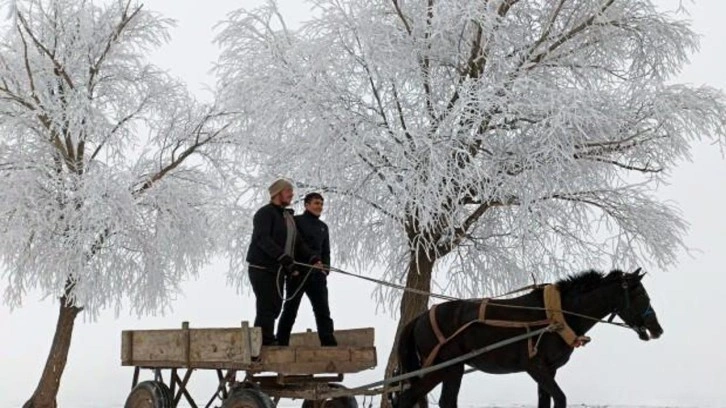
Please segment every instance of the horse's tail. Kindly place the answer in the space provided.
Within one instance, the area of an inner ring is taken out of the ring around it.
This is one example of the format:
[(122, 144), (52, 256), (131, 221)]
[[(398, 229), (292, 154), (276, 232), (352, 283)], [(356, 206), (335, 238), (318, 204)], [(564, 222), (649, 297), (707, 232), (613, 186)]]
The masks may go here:
[(400, 374), (403, 374), (421, 369), (422, 365), (420, 358), (417, 352), (416, 341), (413, 332), (419, 317), (415, 317), (412, 321), (405, 325), (401, 332), (398, 343), (398, 348), (397, 352), (399, 362)]

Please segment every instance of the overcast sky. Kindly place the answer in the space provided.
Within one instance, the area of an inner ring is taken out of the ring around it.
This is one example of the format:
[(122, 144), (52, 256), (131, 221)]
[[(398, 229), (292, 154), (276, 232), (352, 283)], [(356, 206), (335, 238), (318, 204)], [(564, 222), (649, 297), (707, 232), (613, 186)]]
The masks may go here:
[[(717, 147), (704, 142), (693, 146), (693, 161), (682, 163), (672, 175), (672, 183), (661, 188), (661, 198), (677, 202), (691, 228), (685, 242), (696, 251), (690, 257), (684, 254), (669, 270), (651, 270), (645, 281), (666, 334), (658, 341), (640, 342), (635, 334), (610, 326), (597, 326), (590, 334), (594, 341), (585, 348), (576, 350), (570, 363), (558, 372), (558, 380), (572, 406), (584, 403), (591, 405), (647, 405), (705, 407), (726, 407), (726, 349), (721, 338), (726, 332), (723, 301), (726, 288), (726, 218), (723, 214), (726, 195), (726, 161)], [(192, 327), (230, 327), (254, 318), (253, 298), (246, 293), (239, 294), (226, 284), (226, 263), (222, 260), (200, 271), (200, 279), (184, 283), (184, 295), (174, 302), (174, 311), (166, 316), (138, 319), (125, 313), (117, 320), (111, 311), (103, 313), (97, 322), (78, 321), (58, 401), (60, 408), (122, 407), (130, 388), (133, 369), (120, 366), (120, 332), (125, 329), (180, 327), (182, 321), (190, 321)], [(57, 302), (30, 293), (23, 307), (12, 312), (5, 306), (0, 306), (0, 408), (20, 407), (34, 389), (47, 355), (57, 316)], [(157, 62), (185, 80), (202, 97), (209, 97), (203, 86), (213, 84), (209, 71), (217, 56), (212, 27), (234, 8), (255, 6), (259, 1), (241, 0), (144, 0), (146, 6), (178, 21), (170, 44), (154, 55)], [(337, 328), (376, 327), (380, 368), (345, 378), (348, 386), (381, 379), (396, 321), (377, 309), (371, 298), (373, 285), (344, 276), (333, 276), (329, 279), (331, 307)], [(722, 42), (726, 35), (726, 2), (701, 0), (695, 4), (685, 1), (696, 31), (702, 35), (701, 49), (678, 80), (683, 83), (709, 84), (726, 90), (726, 56)], [(477, 373), (466, 376), (459, 401), (462, 406), (481, 406), (499, 404), (535, 404), (536, 384), (524, 374), (500, 376)], [(192, 377), (191, 389), (205, 404), (215, 387), (215, 373), (200, 371)], [(294, 20), (303, 18), (309, 8), (300, 1), (282, 1), (284, 14)], [(295, 329), (315, 328), (308, 300), (304, 300)], [(681, 0), (661, 0), (657, 2), (667, 9), (675, 9)], [(289, 402), (285, 405), (299, 406), (299, 402)], [(336, 205), (335, 201), (325, 201), (328, 206)]]

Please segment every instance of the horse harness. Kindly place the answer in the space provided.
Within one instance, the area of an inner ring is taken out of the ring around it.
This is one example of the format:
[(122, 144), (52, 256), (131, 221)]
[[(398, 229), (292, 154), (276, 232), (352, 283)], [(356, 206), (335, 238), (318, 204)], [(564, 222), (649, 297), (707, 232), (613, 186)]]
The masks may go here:
[[(480, 304), (477, 318), (464, 324), (448, 337), (444, 335), (439, 326), (436, 316), (437, 305), (433, 305), (429, 311), (429, 318), (431, 326), (437, 338), (438, 342), (424, 360), (423, 367), (431, 366), (436, 358), (441, 348), (474, 324), (482, 324), (495, 327), (506, 328), (522, 328), (529, 332), (532, 328), (550, 325), (555, 325), (557, 333), (561, 336), (566, 343), (572, 347), (576, 347), (580, 338), (566, 323), (562, 311), (559, 289), (553, 284), (538, 286), (544, 290), (544, 302), (547, 318), (533, 321), (515, 321), (491, 319), (486, 318), (487, 305), (492, 298), (483, 298)], [(537, 346), (530, 337), (528, 341), (528, 350), (529, 358), (533, 358), (537, 353)]]

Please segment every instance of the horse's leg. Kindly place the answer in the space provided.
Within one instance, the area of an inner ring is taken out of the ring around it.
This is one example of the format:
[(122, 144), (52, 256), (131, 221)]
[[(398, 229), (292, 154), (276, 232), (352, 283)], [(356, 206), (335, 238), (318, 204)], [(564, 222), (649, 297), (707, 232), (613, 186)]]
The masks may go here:
[(538, 408), (550, 408), (551, 406), (551, 396), (539, 383), (538, 385)]
[(401, 394), (397, 408), (428, 408), (427, 394), (443, 381), (448, 370), (440, 370), (431, 373), (410, 383), (410, 387)]
[[(538, 388), (537, 386), (538, 396), (538, 408), (551, 408), (551, 403), (552, 397), (550, 393), (538, 382)], [(556, 374), (556, 370), (552, 370), (548, 369), (549, 375), (550, 373), (554, 380)]]
[(527, 369), (527, 373), (538, 383), (538, 393), (539, 399), (538, 404), (538, 408), (550, 408), (550, 395), (554, 401), (554, 408), (566, 408), (566, 397), (564, 393), (556, 382), (555, 377), (556, 370), (540, 365), (533, 365)]
[(441, 394), (439, 400), (439, 407), (444, 408), (457, 408), (458, 396), (464, 371), (464, 364), (460, 364), (446, 369), (443, 375), (444, 377)]
[(422, 383), (417, 383), (416, 386), (412, 386), (401, 393), (396, 405), (395, 403), (393, 408), (428, 408), (428, 403), (426, 397), (430, 389), (426, 392), (422, 393), (419, 387)]

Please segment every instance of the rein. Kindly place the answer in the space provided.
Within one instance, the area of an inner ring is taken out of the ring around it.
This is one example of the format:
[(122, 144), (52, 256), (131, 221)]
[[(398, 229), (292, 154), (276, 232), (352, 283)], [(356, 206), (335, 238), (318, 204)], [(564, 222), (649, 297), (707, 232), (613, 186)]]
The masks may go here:
[(334, 272), (360, 279), (408, 292), (420, 295), (422, 295), (449, 301), (462, 300), (458, 298), (446, 295), (429, 292), (422, 290), (407, 287), (393, 283), (349, 272), (330, 266), (317, 266), (299, 262), (295, 262), (296, 265), (325, 271)]
[[(590, 320), (596, 322), (609, 324), (630, 329), (632, 329), (632, 327), (624, 323), (614, 322), (612, 320), (617, 313), (613, 312), (608, 320), (596, 318), (591, 316), (565, 310), (561, 310), (562, 313), (565, 314)], [(495, 304), (489, 304), (489, 306), (507, 308), (528, 310), (551, 311), (553, 310), (543, 307), (529, 306), (525, 306), (507, 305), (499, 304), (493, 303)]]
[(291, 300), (301, 293), (304, 288), (305, 284), (310, 276), (312, 271), (310, 270), (307, 271), (299, 285), (295, 291), (291, 296), (287, 297), (286, 298), (283, 292), (283, 289), (280, 284), (280, 276), (283, 272), (282, 271), (282, 266), (280, 266), (276, 273), (276, 285), (277, 293), (280, 298), (283, 302), (287, 302)]
[[(410, 288), (386, 281), (355, 274), (341, 269), (330, 266), (317, 266), (299, 262), (295, 262), (296, 265), (330, 272), (334, 272), (386, 286), (404, 291), (449, 301), (455, 301), (468, 300), (446, 295), (429, 292), (420, 289)], [(582, 318), (601, 323), (603, 323), (634, 330), (634, 328), (626, 324), (612, 321), (616, 315), (616, 311), (613, 311), (609, 319), (606, 320), (574, 312), (563, 310), (559, 310), (564, 314)], [(527, 306), (506, 305), (491, 303), (487, 306), (527, 310), (551, 311), (553, 310), (543, 307)], [(494, 299), (525, 291), (539, 288), (544, 285), (533, 284), (502, 294), (489, 298)], [(629, 302), (629, 297), (626, 295), (626, 302)], [(648, 309), (653, 313), (652, 308)]]

